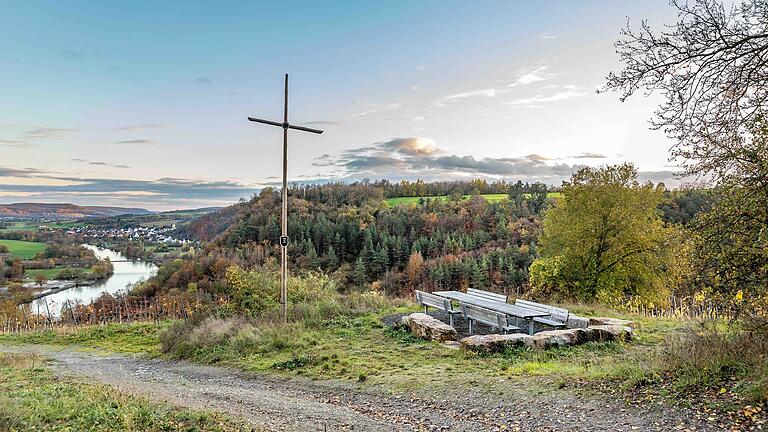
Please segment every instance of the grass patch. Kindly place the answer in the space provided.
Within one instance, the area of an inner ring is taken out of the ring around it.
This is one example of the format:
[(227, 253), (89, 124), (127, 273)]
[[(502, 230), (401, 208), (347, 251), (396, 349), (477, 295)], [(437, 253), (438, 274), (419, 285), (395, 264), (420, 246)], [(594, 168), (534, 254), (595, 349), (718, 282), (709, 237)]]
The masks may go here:
[[(67, 267), (57, 267), (49, 269), (31, 269), (25, 270), (24, 275), (26, 279), (30, 280), (34, 280), (38, 274), (43, 274), (48, 280), (58, 279), (61, 272), (67, 269)], [(85, 275), (93, 274), (93, 270), (90, 268), (77, 268), (77, 270), (82, 272), (84, 276)]]
[(170, 326), (171, 322), (162, 322), (159, 326), (153, 323), (111, 324), (60, 329), (14, 334), (0, 334), (0, 344), (6, 343), (11, 344), (35, 344), (85, 347), (123, 353), (156, 355), (160, 353), (160, 342), (159, 333)]
[(42, 358), (30, 354), (0, 354), (0, 430), (15, 431), (219, 431), (251, 430), (218, 414), (177, 408), (169, 405), (152, 403), (143, 398), (120, 394), (110, 387), (79, 382), (72, 378), (64, 378), (53, 375), (45, 366)]
[(0, 245), (6, 246), (11, 254), (22, 259), (30, 259), (35, 257), (39, 253), (44, 251), (47, 247), (47, 245), (43, 243), (23, 241), (19, 240), (12, 240), (0, 239)]

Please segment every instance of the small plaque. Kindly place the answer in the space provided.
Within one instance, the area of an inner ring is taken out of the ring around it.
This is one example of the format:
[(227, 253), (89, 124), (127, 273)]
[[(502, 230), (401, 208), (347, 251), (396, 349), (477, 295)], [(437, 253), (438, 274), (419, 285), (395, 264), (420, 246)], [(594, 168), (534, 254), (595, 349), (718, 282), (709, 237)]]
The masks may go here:
[(281, 246), (283, 247), (287, 247), (289, 243), (289, 237), (287, 236), (281, 236), (279, 240)]

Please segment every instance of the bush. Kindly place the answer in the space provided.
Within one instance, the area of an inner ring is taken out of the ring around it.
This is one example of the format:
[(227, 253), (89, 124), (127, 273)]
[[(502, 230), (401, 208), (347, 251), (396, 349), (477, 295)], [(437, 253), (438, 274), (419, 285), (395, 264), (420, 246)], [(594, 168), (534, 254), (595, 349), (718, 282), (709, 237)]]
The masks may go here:
[(672, 375), (677, 386), (682, 390), (693, 390), (724, 387), (736, 377), (741, 383), (736, 390), (755, 403), (768, 401), (768, 346), (768, 334), (748, 332), (732, 329), (726, 333), (708, 327), (702, 331), (691, 331), (668, 337), (665, 341), (662, 353), (657, 360), (663, 369)]
[(338, 294), (336, 281), (321, 273), (311, 273), (291, 278), (289, 288), (289, 324), (282, 324), (277, 299), (279, 280), (276, 273), (232, 267), (226, 271), (232, 287), (231, 302), (207, 317), (197, 316), (186, 322), (177, 322), (160, 335), (162, 350), (181, 358), (193, 358), (206, 361), (219, 361), (227, 356), (240, 357), (245, 355), (294, 350), (314, 344), (316, 332), (358, 316), (405, 304), (405, 299), (392, 300), (377, 292)]

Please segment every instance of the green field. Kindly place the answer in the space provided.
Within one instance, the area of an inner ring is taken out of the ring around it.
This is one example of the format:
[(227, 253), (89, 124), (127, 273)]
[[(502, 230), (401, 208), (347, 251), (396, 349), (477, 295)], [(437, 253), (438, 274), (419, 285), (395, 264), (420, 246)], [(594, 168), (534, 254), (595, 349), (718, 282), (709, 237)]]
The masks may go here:
[[(24, 275), (26, 279), (34, 280), (37, 274), (43, 274), (48, 280), (56, 279), (61, 272), (67, 268), (65, 267), (57, 267), (50, 269), (31, 269), (25, 270)], [(80, 268), (86, 276), (94, 271), (90, 268)]]
[(0, 239), (0, 244), (5, 245), (11, 254), (22, 259), (29, 259), (34, 258), (36, 254), (45, 250), (47, 246), (46, 244), (42, 243), (14, 240), (10, 240)]
[[(445, 195), (441, 196), (410, 197), (399, 197), (389, 198), (384, 201), (390, 206), (417, 204), (422, 197), (425, 200), (434, 200), (447, 201), (450, 196)], [(490, 202), (499, 202), (509, 198), (507, 194), (484, 194), (480, 196)], [(561, 196), (561, 192), (549, 192), (547, 195), (548, 198), (557, 198)], [(462, 199), (469, 199), (472, 195), (464, 195)]]
[(3, 223), (0, 227), (0, 232), (6, 231), (10, 232), (11, 231), (32, 231), (36, 230), (38, 226), (35, 224), (24, 222), (18, 221), (20, 222), (15, 222)]

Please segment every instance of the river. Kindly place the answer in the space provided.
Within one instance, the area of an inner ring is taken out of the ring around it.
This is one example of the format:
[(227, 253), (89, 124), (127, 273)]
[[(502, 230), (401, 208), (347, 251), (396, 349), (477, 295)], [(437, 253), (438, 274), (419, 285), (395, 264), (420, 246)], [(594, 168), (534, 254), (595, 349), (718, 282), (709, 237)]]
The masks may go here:
[(91, 245), (82, 245), (94, 252), (99, 259), (108, 258), (113, 261), (114, 272), (110, 277), (98, 281), (92, 285), (71, 288), (50, 295), (35, 301), (33, 308), (39, 307), (40, 313), (45, 314), (46, 301), (53, 317), (58, 317), (62, 306), (68, 301), (73, 302), (79, 302), (86, 305), (91, 303), (104, 292), (112, 294), (116, 293), (135, 283), (150, 277), (156, 272), (157, 268), (153, 263), (141, 261), (114, 262), (128, 259), (124, 255), (112, 250)]

